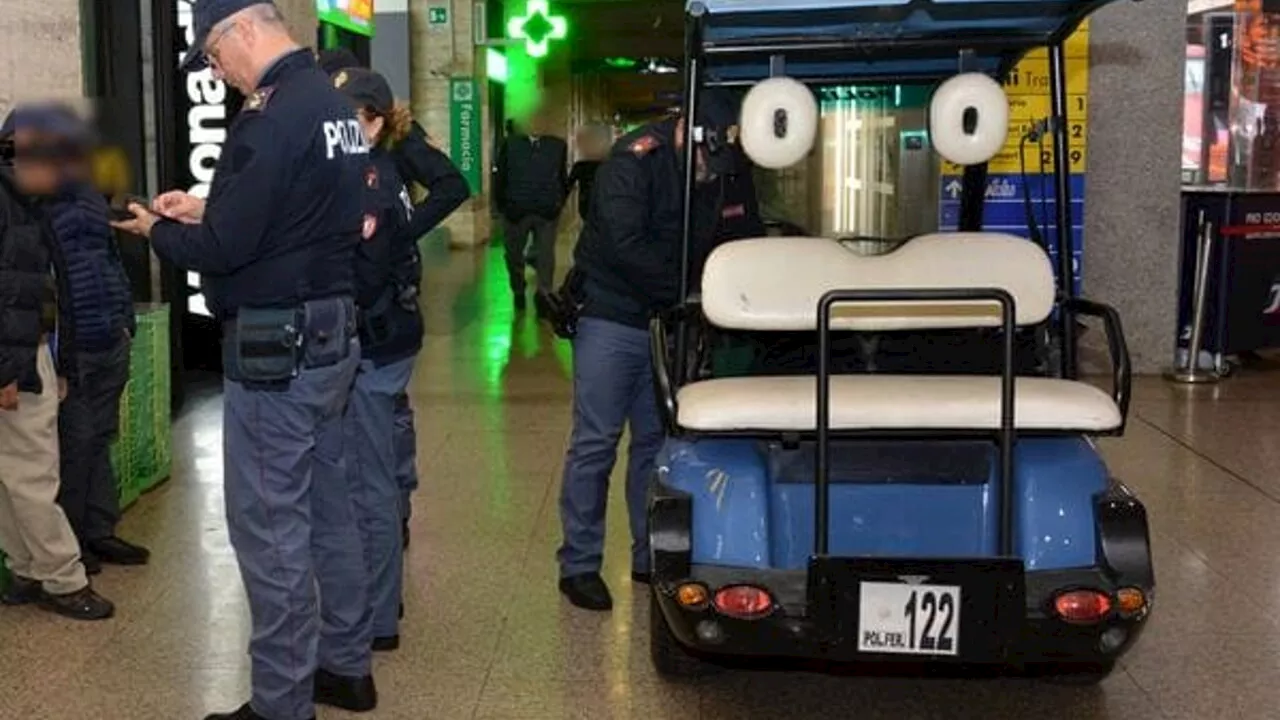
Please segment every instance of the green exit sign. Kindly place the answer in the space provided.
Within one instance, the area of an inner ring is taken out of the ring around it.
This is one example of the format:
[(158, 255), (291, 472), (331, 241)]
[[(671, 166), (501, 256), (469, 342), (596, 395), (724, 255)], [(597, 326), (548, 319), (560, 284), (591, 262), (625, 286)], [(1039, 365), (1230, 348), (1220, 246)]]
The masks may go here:
[(448, 12), (447, 7), (443, 6), (428, 7), (428, 19), (430, 25), (443, 25), (448, 24)]

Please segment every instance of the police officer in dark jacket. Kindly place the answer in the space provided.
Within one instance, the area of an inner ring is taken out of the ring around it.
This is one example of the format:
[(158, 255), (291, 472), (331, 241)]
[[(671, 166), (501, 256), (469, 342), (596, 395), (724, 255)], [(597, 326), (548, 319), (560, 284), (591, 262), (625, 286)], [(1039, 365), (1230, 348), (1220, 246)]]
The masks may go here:
[(373, 648), (380, 652), (399, 648), (399, 610), (401, 606), (403, 570), (402, 493), (396, 477), (395, 414), (397, 397), (404, 395), (424, 333), (417, 298), (396, 278), (396, 269), (412, 261), (417, 237), (407, 232), (413, 208), (389, 148), (408, 133), (411, 120), (407, 112), (395, 104), (389, 85), (379, 73), (352, 67), (333, 76), (335, 86), (355, 104), (365, 136), (373, 148), (365, 179), (369, 200), (365, 216), (363, 238), (356, 258), (356, 295), (363, 355), (345, 414), (346, 436), (346, 465), (353, 490), (369, 575)]
[(307, 51), (291, 40), (274, 3), (251, 0), (202, 0), (194, 6), (194, 39), (183, 68), (224, 80), (246, 95), (244, 109), (231, 125), (207, 202), (175, 190), (154, 199), (151, 210), (132, 204), (137, 218), (117, 226), (150, 237), (156, 253), (178, 267), (202, 273), (211, 307), (224, 324), (224, 461), (228, 528), (250, 601), (253, 699), (234, 713), (209, 716), (211, 720), (311, 720), (317, 702), (359, 712), (377, 706), (371, 666), (367, 584), (360, 541), (344, 466), (341, 415), (360, 359), (353, 300), (355, 251), (361, 239), (369, 148), (353, 109)]
[[(469, 186), (449, 157), (430, 143), (427, 134), (420, 124), (411, 120), (409, 132), (390, 146), (390, 152), (401, 179), (409, 187), (416, 183), (426, 191), (425, 198), (414, 206), (411, 218), (405, 230), (413, 240), (411, 257), (394, 268), (397, 283), (420, 292), (422, 269), (420, 252), (416, 241), (438, 226), (472, 194)], [(416, 434), (412, 409), (406, 392), (396, 397), (395, 433), (397, 478), (402, 494), (402, 542), (407, 547), (409, 543), (409, 519), (411, 512), (411, 496), (419, 484), (416, 466)], [(322, 68), (332, 76), (344, 69), (362, 67), (354, 53), (344, 47), (321, 51), (318, 56)]]
[[(649, 479), (664, 435), (652, 386), (649, 317), (679, 303), (682, 233), (684, 119), (672, 118), (645, 127), (621, 139), (598, 171), (594, 197), (576, 249), (576, 270), (582, 275), (584, 296), (574, 344), (573, 432), (565, 461), (560, 502), (564, 541), (558, 553), (561, 591), (575, 606), (607, 611), (613, 603), (601, 575), (608, 484), (624, 425), (630, 428), (626, 493), (632, 538), (631, 578), (647, 583), (649, 566), (645, 501)], [(698, 147), (691, 277), (697, 281), (704, 260), (717, 243), (736, 238), (765, 235), (752, 180), (744, 158), (735, 148), (738, 105), (728, 94), (709, 90), (701, 97), (698, 121), (712, 141)]]

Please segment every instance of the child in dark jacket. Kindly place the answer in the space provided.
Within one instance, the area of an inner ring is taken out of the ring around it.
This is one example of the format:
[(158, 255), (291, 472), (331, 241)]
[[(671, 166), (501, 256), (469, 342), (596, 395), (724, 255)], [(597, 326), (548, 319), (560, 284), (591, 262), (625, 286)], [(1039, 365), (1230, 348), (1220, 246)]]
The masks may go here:
[(58, 198), (51, 204), (49, 217), (66, 262), (71, 305), (76, 329), (79, 381), (61, 407), (59, 418), (61, 453), (61, 488), (58, 499), (79, 541), (87, 572), (100, 571), (100, 564), (138, 565), (147, 563), (150, 551), (120, 539), (115, 532), (120, 513), (116, 480), (108, 451), (119, 430), (119, 403), (129, 378), (131, 342), (136, 326), (131, 289), (109, 221), (109, 211), (106, 199), (89, 184), (86, 161), (71, 164), (70, 176)]

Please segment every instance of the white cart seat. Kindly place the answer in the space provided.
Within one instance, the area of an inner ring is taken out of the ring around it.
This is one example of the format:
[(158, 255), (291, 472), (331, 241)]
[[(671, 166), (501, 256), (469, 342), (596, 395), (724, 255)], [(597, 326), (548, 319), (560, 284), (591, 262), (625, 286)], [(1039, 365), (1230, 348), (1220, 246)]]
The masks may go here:
[[(831, 377), (831, 430), (998, 430), (1000, 422), (1000, 378), (995, 376), (895, 375), (843, 375)], [(816, 377), (810, 375), (711, 379), (684, 386), (677, 394), (678, 426), (696, 432), (762, 431), (767, 432), (800, 432), (816, 430)], [(1076, 381), (1019, 376), (1015, 388), (1015, 423), (1017, 430), (1095, 433), (1113, 431), (1122, 425), (1121, 412), (1110, 396), (1092, 385)]]

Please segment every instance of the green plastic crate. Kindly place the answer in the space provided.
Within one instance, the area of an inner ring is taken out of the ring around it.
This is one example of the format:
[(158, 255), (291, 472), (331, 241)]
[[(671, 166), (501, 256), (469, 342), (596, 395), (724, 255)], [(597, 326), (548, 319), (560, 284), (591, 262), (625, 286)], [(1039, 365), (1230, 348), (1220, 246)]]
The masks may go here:
[(117, 474), (118, 492), (122, 508), (129, 506), (142, 494), (169, 477), (172, 463), (170, 400), (169, 307), (165, 305), (138, 306), (138, 330), (132, 347), (130, 379), (121, 402), (120, 415), (120, 436), (112, 447), (112, 462)]

